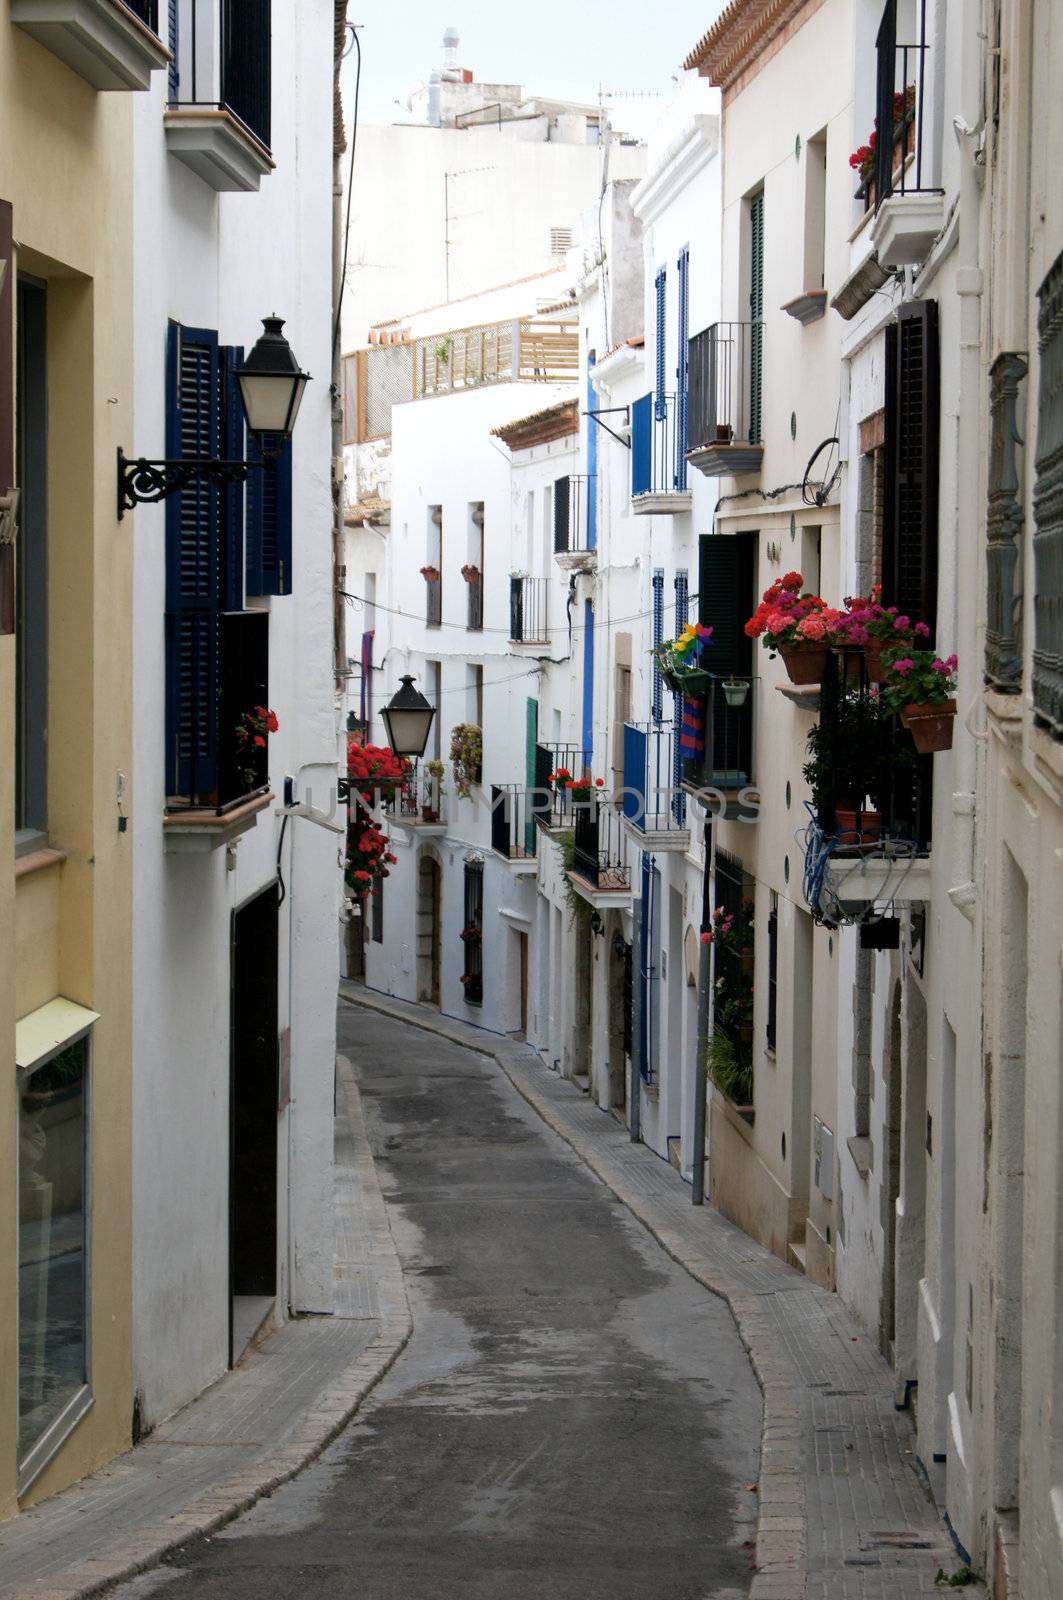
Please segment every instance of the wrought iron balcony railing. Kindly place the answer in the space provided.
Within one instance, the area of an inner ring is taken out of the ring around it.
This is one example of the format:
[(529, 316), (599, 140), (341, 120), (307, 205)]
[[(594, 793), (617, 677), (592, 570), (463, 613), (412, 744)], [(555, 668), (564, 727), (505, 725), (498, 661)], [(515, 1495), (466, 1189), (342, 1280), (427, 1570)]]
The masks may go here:
[(123, 4), (157, 35), (158, 29), (158, 7), (157, 0), (122, 0)]
[(594, 512), (597, 484), (594, 475), (569, 475), (555, 480), (553, 495), (554, 556), (577, 555), (595, 548), (595, 519)]
[(670, 394), (659, 396), (650, 393), (634, 403), (631, 414), (631, 494), (634, 501), (646, 495), (687, 493), (687, 425), (685, 398)]
[(522, 786), (511, 785), (491, 785), (491, 846), (493, 851), (510, 861), (534, 859), (536, 851), (536, 832), (532, 810), (532, 799)]
[(575, 821), (574, 802), (563, 786), (552, 782), (553, 775), (562, 769), (574, 778), (584, 777), (589, 773), (591, 760), (590, 753), (575, 745), (558, 743), (546, 745), (537, 742), (535, 756), (535, 790), (532, 799), (532, 809), (535, 820), (551, 830), (573, 828)]
[(619, 807), (607, 802), (591, 801), (574, 806), (575, 817), (572, 873), (594, 891), (622, 890), (630, 887), (630, 871), (627, 833)]
[(696, 702), (702, 707), (703, 729), (703, 749), (700, 755), (688, 756), (683, 763), (684, 782), (700, 790), (713, 790), (727, 797), (750, 787), (754, 782), (755, 719), (757, 679), (729, 674), (728, 677), (712, 676), (703, 702)]
[[(931, 182), (931, 162), (928, 148), (929, 130), (925, 107), (925, 86), (928, 48), (926, 41), (926, 0), (916, 0), (912, 10), (917, 21), (918, 42), (898, 42), (898, 0), (886, 0), (877, 36), (876, 121), (874, 141), (874, 165), (865, 184), (865, 201), (877, 210), (889, 196), (931, 191), (938, 187)], [(873, 197), (869, 184), (873, 180)]]
[(679, 744), (673, 724), (625, 724), (622, 811), (629, 822), (644, 832), (681, 832), (686, 830), (686, 797), (680, 788)]
[(709, 475), (758, 470), (762, 458), (761, 423), (763, 384), (763, 322), (714, 323), (688, 341), (689, 396), (686, 446), (692, 462)]
[(446, 820), (445, 803), (442, 780), (414, 762), (398, 792), (397, 803), (392, 809), (398, 820), (412, 824), (430, 826), (444, 824)]
[[(170, 46), (178, 63), (171, 75), (171, 109), (212, 107), (230, 112), (268, 151), (271, 137), (271, 0), (191, 0), (187, 38), (177, 33), (177, 8), (171, 9)], [(218, 51), (203, 49), (203, 40), (218, 14)]]
[(548, 639), (547, 616), (548, 584), (545, 579), (526, 576), (512, 576), (510, 580), (510, 640), (515, 643), (546, 643)]

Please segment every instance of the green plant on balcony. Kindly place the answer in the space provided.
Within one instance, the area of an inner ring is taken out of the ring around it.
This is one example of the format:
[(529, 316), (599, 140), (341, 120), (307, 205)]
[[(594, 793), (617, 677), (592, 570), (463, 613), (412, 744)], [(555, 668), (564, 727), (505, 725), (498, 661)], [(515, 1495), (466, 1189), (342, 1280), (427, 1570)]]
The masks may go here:
[(483, 750), (481, 726), (470, 724), (458, 724), (452, 729), (450, 755), (456, 792), (463, 798), (469, 798), (473, 786), (480, 782)]
[(278, 719), (274, 710), (261, 706), (255, 706), (240, 717), (235, 732), (238, 759), (241, 763), (239, 770), (246, 792), (251, 793), (262, 781), (262, 772), (256, 752), (266, 750), (268, 736), (279, 729)]
[(735, 1042), (723, 1032), (716, 1031), (709, 1038), (706, 1051), (706, 1063), (708, 1075), (715, 1087), (736, 1106), (750, 1106), (753, 1101), (753, 1076), (752, 1053), (748, 1046)]
[(878, 815), (887, 807), (896, 771), (912, 765), (912, 752), (893, 740), (891, 724), (893, 713), (884, 696), (873, 689), (867, 695), (843, 687), (834, 700), (824, 704), (820, 719), (809, 731), (806, 744), (808, 758), (802, 770), (812, 792), (813, 806), (820, 817), (841, 813), (863, 814), (863, 830), (878, 827)]
[(957, 659), (955, 653), (944, 659), (931, 650), (894, 650), (887, 653), (887, 675), (882, 698), (890, 710), (898, 713), (903, 724), (911, 733), (916, 749), (923, 754), (951, 748), (953, 723), (956, 712), (955, 692)]
[(703, 663), (703, 652), (711, 646), (713, 629), (698, 623), (688, 623), (675, 639), (662, 642), (652, 652), (655, 663), (667, 687), (677, 693), (697, 694), (706, 691), (710, 674)]

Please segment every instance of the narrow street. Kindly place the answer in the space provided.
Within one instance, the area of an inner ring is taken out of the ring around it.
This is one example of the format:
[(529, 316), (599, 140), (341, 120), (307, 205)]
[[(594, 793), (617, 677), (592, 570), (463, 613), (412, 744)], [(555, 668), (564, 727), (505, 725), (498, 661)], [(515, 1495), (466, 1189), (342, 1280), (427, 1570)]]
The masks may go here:
[(760, 1395), (728, 1309), (679, 1270), (484, 1057), (388, 1018), (341, 1005), (339, 1047), (353, 1061), (410, 1297), (415, 1333), (406, 1351), (347, 1430), (317, 1463), (213, 1539), (190, 1545), (165, 1566), (114, 1591), (120, 1596), (286, 1596), (312, 1588), (319, 1600), (355, 1593), (367, 1600), (511, 1597), (515, 1600), (695, 1600), (746, 1595), (752, 1570), (760, 1428)]

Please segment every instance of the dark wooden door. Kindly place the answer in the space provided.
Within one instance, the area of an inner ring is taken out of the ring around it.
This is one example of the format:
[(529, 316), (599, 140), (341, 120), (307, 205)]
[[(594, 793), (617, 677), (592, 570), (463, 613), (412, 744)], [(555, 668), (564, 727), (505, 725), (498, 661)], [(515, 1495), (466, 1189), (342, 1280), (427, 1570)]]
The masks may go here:
[(279, 1047), (278, 1024), (278, 907), (276, 887), (272, 886), (233, 914), (232, 931), (230, 1134), (230, 1274), (232, 1295), (272, 1295), (276, 1293), (278, 1088)]

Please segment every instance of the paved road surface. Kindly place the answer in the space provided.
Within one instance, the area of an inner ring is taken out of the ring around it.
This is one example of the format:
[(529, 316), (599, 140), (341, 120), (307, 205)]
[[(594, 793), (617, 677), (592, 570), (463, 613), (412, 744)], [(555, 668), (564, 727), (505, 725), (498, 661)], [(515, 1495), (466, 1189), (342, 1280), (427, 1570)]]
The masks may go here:
[(760, 1416), (759, 1394), (727, 1308), (674, 1265), (483, 1057), (397, 1021), (340, 1006), (340, 1046), (354, 1061), (391, 1221), (406, 1273), (416, 1331), (409, 1347), (351, 1426), (314, 1466), (213, 1539), (190, 1546), (164, 1567), (114, 1591), (125, 1600), (305, 1596), (328, 1600), (734, 1600), (746, 1594), (752, 1570)]

